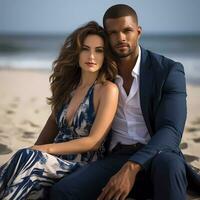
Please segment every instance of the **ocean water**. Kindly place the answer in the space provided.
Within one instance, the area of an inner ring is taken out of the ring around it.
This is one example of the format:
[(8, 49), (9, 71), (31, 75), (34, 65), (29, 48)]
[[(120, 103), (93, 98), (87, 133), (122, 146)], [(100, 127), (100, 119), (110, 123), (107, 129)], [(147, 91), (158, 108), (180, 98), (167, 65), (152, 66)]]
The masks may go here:
[[(61, 47), (64, 42), (66, 35), (0, 35), (0, 68), (31, 69), (41, 69), (50, 71), (52, 67), (52, 63), (57, 57), (59, 53)], [(195, 84), (200, 84), (200, 35), (143, 35), (141, 39), (140, 44), (145, 48), (164, 55), (182, 63), (185, 69), (187, 81)]]

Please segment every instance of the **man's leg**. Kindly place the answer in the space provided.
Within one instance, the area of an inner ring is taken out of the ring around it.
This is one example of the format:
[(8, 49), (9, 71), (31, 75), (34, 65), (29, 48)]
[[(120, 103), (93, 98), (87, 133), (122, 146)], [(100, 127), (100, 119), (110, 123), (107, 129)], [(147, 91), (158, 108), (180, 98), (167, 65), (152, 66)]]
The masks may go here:
[(148, 171), (142, 170), (137, 174), (133, 189), (132, 190), (129, 194), (128, 197), (138, 200), (146, 200), (153, 199), (153, 188), (152, 183), (149, 176)]
[(68, 175), (61, 180), (52, 187), (50, 195), (50, 199), (55, 200), (65, 200), (63, 199), (72, 200), (78, 200), (76, 199), (83, 200), (93, 200), (97, 198), (101, 192), (102, 189), (106, 184), (110, 178), (112, 176), (116, 173), (127, 160), (129, 156), (113, 154), (109, 156), (104, 160), (102, 160), (91, 163), (88, 165), (79, 169), (71, 174)]
[(187, 180), (186, 175), (184, 160), (178, 155), (176, 153), (168, 152), (162, 152), (159, 154), (153, 159), (151, 169), (151, 180), (153, 184), (154, 192), (153, 190), (154, 196), (153, 200), (182, 200), (186, 199)]

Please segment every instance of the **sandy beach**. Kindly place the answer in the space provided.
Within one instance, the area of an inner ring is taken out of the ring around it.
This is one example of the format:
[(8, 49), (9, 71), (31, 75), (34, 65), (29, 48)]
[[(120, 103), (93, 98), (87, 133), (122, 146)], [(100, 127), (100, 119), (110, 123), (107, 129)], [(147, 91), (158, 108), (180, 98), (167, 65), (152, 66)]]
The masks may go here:
[[(46, 98), (50, 96), (49, 83), (48, 79), (49, 77), (49, 72), (45, 71), (21, 70), (2, 70), (0, 72), (0, 142), (0, 166), (11, 157), (11, 155), (21, 148), (32, 146), (36, 140), (44, 125), (51, 111), (50, 107), (47, 103)], [(200, 100), (200, 86), (190, 85), (188, 83), (187, 88), (188, 98), (187, 96), (188, 114), (185, 129), (181, 145), (181, 148), (187, 159), (193, 166), (200, 168)]]
[(24, 147), (28, 147), (33, 145), (42, 129), (51, 111), (50, 107), (47, 103), (46, 98), (50, 96), (49, 84), (48, 80), (49, 76), (49, 73), (44, 71), (40, 72), (39, 71), (21, 70), (0, 70), (0, 133), (0, 165), (6, 161), (17, 150)]

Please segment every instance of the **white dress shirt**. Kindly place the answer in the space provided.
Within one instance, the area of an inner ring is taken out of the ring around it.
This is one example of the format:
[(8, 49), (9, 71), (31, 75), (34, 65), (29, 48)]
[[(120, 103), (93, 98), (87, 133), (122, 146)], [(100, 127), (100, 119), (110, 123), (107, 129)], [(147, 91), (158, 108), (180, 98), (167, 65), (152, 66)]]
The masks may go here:
[(125, 90), (123, 87), (123, 80), (121, 76), (117, 75), (116, 79), (116, 83), (119, 89), (119, 102), (118, 107), (112, 126), (112, 137), (110, 146), (110, 150), (112, 150), (115, 145), (120, 142), (120, 143), (125, 144), (134, 144), (140, 142), (138, 143), (147, 144), (150, 139), (150, 134), (149, 134), (142, 114), (140, 102), (139, 84), (140, 74), (141, 51), (140, 46), (139, 48), (139, 54), (135, 65), (132, 71), (131, 75), (134, 77), (129, 94), (127, 95)]

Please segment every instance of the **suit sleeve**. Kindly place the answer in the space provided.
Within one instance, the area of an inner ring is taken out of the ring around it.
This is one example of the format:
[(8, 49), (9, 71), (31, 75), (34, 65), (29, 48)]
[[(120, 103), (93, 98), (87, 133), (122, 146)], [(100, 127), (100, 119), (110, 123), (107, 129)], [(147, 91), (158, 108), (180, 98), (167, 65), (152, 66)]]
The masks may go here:
[(169, 72), (165, 82), (162, 89), (162, 96), (159, 103), (157, 110), (154, 117), (155, 125), (155, 132), (148, 144), (144, 146), (144, 147), (129, 158), (129, 160), (140, 164), (144, 168), (148, 168), (149, 165), (154, 157), (158, 154), (162, 152), (168, 151), (172, 151), (179, 152), (179, 144), (180, 144), (185, 123), (187, 110), (186, 109), (186, 89), (185, 76), (183, 67), (180, 63), (176, 63)]

